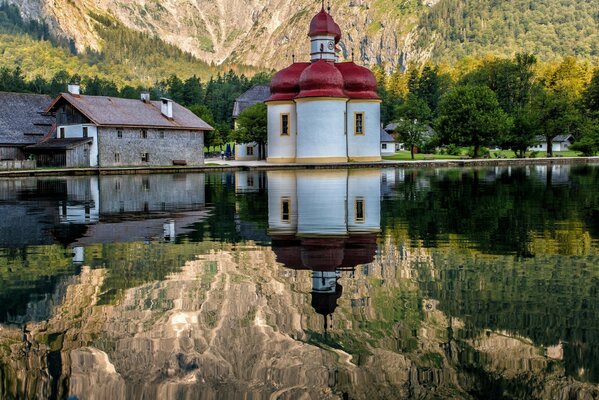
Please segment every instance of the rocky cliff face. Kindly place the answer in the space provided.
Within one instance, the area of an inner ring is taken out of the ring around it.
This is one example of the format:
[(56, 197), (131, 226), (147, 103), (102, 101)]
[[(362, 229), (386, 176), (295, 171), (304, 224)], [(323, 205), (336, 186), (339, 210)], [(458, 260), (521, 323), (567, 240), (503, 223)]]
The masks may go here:
[[(90, 48), (98, 50), (102, 48), (102, 41), (97, 31), (92, 15), (97, 14), (115, 19), (132, 29), (155, 35), (195, 55), (200, 59), (218, 64), (223, 63), (240, 63), (269, 68), (278, 68), (290, 63), (294, 53), (298, 59), (309, 59), (309, 41), (306, 34), (310, 20), (320, 7), (320, 0), (168, 0), (163, 1), (137, 0), (79, 0), (75, 2), (68, 0), (8, 0), (20, 6), (24, 17), (46, 20), (56, 34), (74, 39), (79, 50)], [(416, 49), (414, 45), (418, 16), (437, 1), (431, 0), (394, 1), (390, 0), (369, 1), (361, 0), (333, 0), (331, 4), (331, 12), (343, 30), (343, 37), (340, 45), (345, 59), (351, 59), (353, 51), (355, 59), (367, 65), (384, 62), (392, 66), (412, 60), (425, 60), (430, 56), (431, 48)]]

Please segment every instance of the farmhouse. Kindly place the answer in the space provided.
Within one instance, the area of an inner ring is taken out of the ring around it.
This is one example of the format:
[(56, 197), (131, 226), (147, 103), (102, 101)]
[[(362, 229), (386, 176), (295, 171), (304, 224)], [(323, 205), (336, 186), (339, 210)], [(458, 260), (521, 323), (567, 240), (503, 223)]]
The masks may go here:
[(27, 157), (25, 148), (40, 141), (45, 135), (49, 133), (54, 122), (54, 118), (43, 113), (52, 101), (50, 97), (45, 95), (0, 92), (0, 160), (23, 160)]
[(30, 152), (38, 154), (38, 165), (75, 167), (79, 166), (98, 167), (129, 166), (153, 166), (179, 164), (184, 165), (201, 165), (204, 161), (203, 147), (204, 132), (214, 129), (187, 109), (167, 98), (163, 98), (159, 101), (151, 101), (148, 93), (143, 93), (140, 100), (110, 97), (81, 95), (79, 85), (69, 85), (69, 92), (60, 94), (52, 103), (46, 111), (56, 115), (57, 130), (56, 137), (28, 148)]
[[(569, 134), (556, 135), (552, 140), (552, 151), (567, 151), (571, 145), (576, 141), (573, 136)], [(547, 152), (547, 147), (546, 138), (543, 136), (538, 136), (534, 139), (536, 140), (536, 145), (530, 147), (528, 151), (536, 151)]]

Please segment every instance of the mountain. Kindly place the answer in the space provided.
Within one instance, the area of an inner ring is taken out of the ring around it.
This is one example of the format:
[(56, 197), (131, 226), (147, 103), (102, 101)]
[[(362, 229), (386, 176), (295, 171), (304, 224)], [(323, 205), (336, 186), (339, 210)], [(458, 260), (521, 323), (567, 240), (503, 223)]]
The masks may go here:
[[(411, 62), (439, 61), (452, 62), (464, 56), (491, 53), (510, 56), (517, 51), (531, 51), (546, 59), (569, 55), (594, 58), (599, 56), (599, 13), (595, 0), (369, 0), (331, 0), (331, 12), (344, 33), (340, 46), (345, 60), (352, 57), (367, 65), (386, 63), (389, 67), (404, 66)], [(156, 40), (171, 44), (205, 62), (217, 64), (242, 64), (269, 69), (282, 67), (290, 62), (294, 53), (299, 60), (309, 57), (307, 31), (310, 20), (320, 7), (320, 0), (7, 0), (19, 6), (24, 19), (43, 20), (55, 36), (73, 42), (79, 53), (88, 50), (118, 52), (120, 47), (127, 47), (126, 37), (118, 32), (141, 32)]]

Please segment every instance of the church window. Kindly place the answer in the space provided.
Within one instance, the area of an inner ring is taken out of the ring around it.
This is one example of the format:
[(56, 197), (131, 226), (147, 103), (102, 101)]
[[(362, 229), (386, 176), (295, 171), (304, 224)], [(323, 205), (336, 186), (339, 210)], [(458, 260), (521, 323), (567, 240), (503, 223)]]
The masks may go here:
[(290, 222), (290, 212), (291, 214), (290, 205), (290, 199), (287, 197), (283, 197), (281, 200), (281, 218), (283, 222), (288, 223)]
[(355, 113), (354, 116), (354, 134), (357, 135), (364, 135), (364, 113)]
[(281, 136), (289, 136), (290, 134), (290, 126), (289, 114), (281, 114)]
[(356, 223), (361, 223), (365, 222), (365, 203), (363, 198), (356, 198), (355, 203), (355, 219)]

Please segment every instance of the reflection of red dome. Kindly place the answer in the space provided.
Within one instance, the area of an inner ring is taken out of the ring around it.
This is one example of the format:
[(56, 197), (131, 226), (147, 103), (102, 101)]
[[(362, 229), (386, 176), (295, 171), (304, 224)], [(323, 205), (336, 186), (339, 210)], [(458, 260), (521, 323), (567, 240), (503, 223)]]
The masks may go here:
[(378, 237), (374, 234), (366, 234), (364, 235), (350, 236), (346, 241), (343, 261), (340, 267), (344, 269), (352, 269), (361, 264), (367, 264), (373, 262), (376, 252), (377, 246), (376, 241)]
[(379, 99), (377, 92), (377, 82), (373, 73), (367, 68), (358, 65), (352, 62), (337, 63), (336, 66), (342, 74), (344, 81), (344, 89), (347, 96), (353, 99)]
[(313, 63), (302, 72), (299, 82), (300, 92), (297, 98), (316, 97), (331, 97), (348, 98), (344, 92), (344, 82), (342, 74), (333, 63), (322, 60), (320, 60)]
[(301, 74), (307, 67), (311, 65), (310, 63), (295, 63), (280, 71), (273, 76), (270, 87), (271, 89), (271, 95), (268, 101), (272, 101), (291, 100), (296, 97), (300, 90), (299, 83)]
[(320, 36), (324, 36), (335, 35), (335, 42), (338, 43), (341, 38), (341, 31), (339, 26), (334, 20), (330, 14), (326, 12), (323, 8), (312, 20), (310, 24), (310, 29), (308, 35), (311, 37)]

